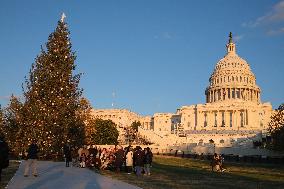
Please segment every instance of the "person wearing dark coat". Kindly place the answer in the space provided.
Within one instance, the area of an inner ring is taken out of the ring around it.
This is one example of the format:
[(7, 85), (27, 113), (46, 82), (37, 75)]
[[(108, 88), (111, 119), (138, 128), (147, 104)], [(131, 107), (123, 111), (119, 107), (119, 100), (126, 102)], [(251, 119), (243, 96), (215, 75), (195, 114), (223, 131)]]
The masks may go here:
[(69, 144), (65, 144), (67, 145), (64, 145), (63, 150), (64, 155), (66, 164), (66, 167), (69, 167), (69, 162), (73, 161), (72, 160), (71, 146)]
[(96, 156), (98, 152), (97, 147), (94, 145), (92, 145), (89, 150), (90, 156), (96, 157)]
[(116, 172), (119, 172), (121, 170), (124, 160), (124, 151), (122, 147), (118, 147), (120, 148), (116, 151), (115, 156), (115, 160), (114, 164), (115, 166)]
[(31, 145), (30, 143), (27, 153), (29, 154), (27, 155), (28, 161), (27, 159), (26, 164), (24, 174), (25, 177), (29, 176), (29, 170), (31, 166), (32, 168), (32, 174), (36, 177), (38, 176), (37, 171), (37, 162), (39, 149), (37, 145), (36, 140), (34, 140), (33, 140)]
[(1, 179), (2, 169), (3, 169), (7, 168), (9, 165), (9, 157), (8, 159), (9, 152), (9, 148), (7, 143), (6, 143), (2, 134), (0, 134), (0, 181), (1, 183)]
[(137, 176), (141, 176), (142, 172), (142, 169), (144, 165), (144, 160), (145, 154), (141, 147), (139, 146), (137, 146), (133, 156), (135, 166), (136, 174)]
[(153, 154), (152, 153), (149, 147), (148, 146), (145, 150), (144, 166), (145, 174), (145, 175), (149, 175), (151, 174), (150, 171), (150, 167), (152, 163)]

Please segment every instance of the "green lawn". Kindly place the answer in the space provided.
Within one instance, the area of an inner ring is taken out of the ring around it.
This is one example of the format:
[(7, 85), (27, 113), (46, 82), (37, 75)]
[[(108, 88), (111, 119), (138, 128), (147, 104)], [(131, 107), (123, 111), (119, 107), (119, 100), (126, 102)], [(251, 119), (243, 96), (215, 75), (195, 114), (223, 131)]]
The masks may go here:
[[(284, 166), (264, 164), (250, 164), (234, 163), (226, 164), (228, 171), (223, 173), (211, 172), (211, 168), (208, 161), (189, 159), (185, 158), (185, 159), (173, 157), (159, 156), (154, 156), (154, 159), (151, 176), (145, 176), (138, 178), (133, 174), (129, 175), (125, 173), (116, 173), (108, 171), (102, 171), (101, 174), (139, 186), (145, 189), (190, 189), (197, 189), (206, 188), (211, 189), (215, 188), (226, 189), (238, 189), (236, 188), (245, 189), (284, 189)], [(8, 182), (12, 178), (19, 166), (19, 161), (11, 161), (9, 167), (2, 172), (2, 181), (0, 184), (0, 189), (4, 189)]]
[(10, 160), (10, 163), (8, 168), (2, 170), (2, 181), (0, 183), (0, 189), (4, 189), (7, 185), (8, 183), (14, 175), (18, 168), (20, 163), (18, 161)]
[(265, 188), (273, 189), (275, 188), (284, 189), (284, 166), (274, 165), (248, 164), (234, 163), (226, 164), (227, 168), (227, 171), (222, 173), (218, 172), (211, 172), (210, 162), (201, 160), (185, 159), (173, 157), (155, 156), (154, 159), (151, 176), (145, 176), (138, 178), (133, 174), (129, 175), (122, 173), (117, 174), (109, 171), (102, 171), (101, 174), (133, 184), (146, 189), (170, 189), (168, 188), (177, 189), (199, 189), (203, 188), (238, 189), (236, 188), (245, 189), (267, 189)]

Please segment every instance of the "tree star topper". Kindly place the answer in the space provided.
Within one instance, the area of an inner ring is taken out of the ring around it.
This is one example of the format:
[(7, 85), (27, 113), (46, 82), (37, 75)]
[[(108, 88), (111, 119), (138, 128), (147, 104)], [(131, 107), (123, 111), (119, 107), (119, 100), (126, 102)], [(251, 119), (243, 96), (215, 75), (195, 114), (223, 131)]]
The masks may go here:
[(65, 13), (63, 11), (61, 18), (61, 22), (64, 22), (64, 20), (66, 17)]

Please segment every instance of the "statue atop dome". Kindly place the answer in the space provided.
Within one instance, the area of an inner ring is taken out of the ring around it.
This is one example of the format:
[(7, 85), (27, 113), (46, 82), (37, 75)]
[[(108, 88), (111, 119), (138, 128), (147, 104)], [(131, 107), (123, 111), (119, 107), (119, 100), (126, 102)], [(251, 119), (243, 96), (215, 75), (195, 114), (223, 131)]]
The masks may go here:
[(229, 35), (229, 43), (233, 43), (232, 38), (232, 32), (230, 32)]
[(227, 45), (226, 44), (227, 50), (227, 54), (236, 54), (235, 44), (234, 43), (232, 37), (232, 32), (230, 32), (229, 35), (229, 41)]

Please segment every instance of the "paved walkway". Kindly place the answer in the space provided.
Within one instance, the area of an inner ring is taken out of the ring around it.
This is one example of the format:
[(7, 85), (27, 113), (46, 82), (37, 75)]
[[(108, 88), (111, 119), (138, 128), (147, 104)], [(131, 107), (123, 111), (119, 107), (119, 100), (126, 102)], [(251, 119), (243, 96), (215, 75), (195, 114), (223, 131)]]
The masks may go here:
[(38, 161), (38, 168), (39, 176), (37, 177), (32, 176), (26, 177), (23, 176), (24, 171), (25, 161), (23, 161), (20, 166), (15, 175), (9, 183), (7, 189), (142, 189), (132, 185), (116, 180), (103, 176), (85, 168), (69, 167), (65, 167), (65, 162)]

